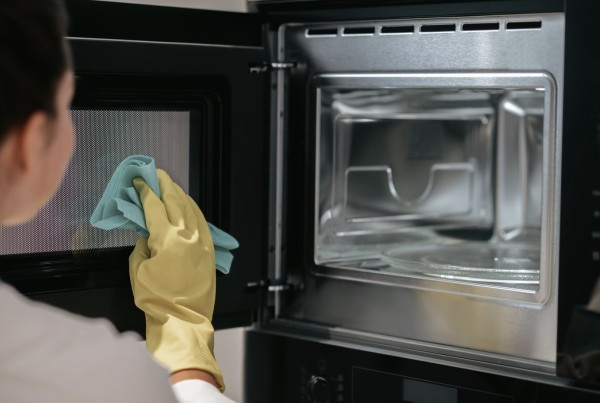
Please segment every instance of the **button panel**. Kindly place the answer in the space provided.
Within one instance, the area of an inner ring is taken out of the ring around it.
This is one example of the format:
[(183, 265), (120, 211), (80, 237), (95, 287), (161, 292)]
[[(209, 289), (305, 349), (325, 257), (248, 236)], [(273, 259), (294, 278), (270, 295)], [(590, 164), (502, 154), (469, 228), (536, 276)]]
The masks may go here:
[(347, 379), (341, 371), (336, 369), (329, 361), (319, 358), (309, 365), (300, 367), (300, 402), (315, 403), (336, 403), (349, 402), (350, 399), (346, 392), (350, 389), (346, 385)]

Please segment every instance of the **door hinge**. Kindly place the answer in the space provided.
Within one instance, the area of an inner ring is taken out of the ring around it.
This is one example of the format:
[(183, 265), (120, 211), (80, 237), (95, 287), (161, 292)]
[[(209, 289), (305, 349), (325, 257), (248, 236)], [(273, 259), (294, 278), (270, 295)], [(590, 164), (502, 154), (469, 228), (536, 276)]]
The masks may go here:
[(249, 68), (249, 72), (255, 74), (265, 73), (270, 71), (277, 70), (283, 70), (295, 68), (298, 64), (295, 62), (264, 62), (258, 63), (250, 64)]
[(292, 290), (295, 287), (291, 284), (283, 281), (275, 281), (271, 282), (270, 280), (258, 280), (260, 281), (251, 282), (246, 284), (245, 289), (247, 292), (251, 292), (261, 290), (265, 290), (269, 292), (280, 292)]

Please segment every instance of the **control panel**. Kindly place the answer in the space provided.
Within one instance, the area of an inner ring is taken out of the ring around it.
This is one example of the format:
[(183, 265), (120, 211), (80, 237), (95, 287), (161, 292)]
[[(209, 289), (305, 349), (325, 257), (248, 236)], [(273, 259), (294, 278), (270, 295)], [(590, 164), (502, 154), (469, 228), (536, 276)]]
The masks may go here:
[(307, 365), (300, 366), (300, 401), (312, 403), (330, 403), (351, 402), (347, 393), (349, 389), (347, 384), (348, 378), (344, 376), (344, 373), (338, 369), (334, 363), (329, 363), (327, 359), (321, 358), (315, 360), (309, 361)]
[(532, 382), (522, 379), (474, 371), (448, 365), (440, 365), (370, 352), (254, 331), (247, 332), (246, 355), (246, 403), (395, 403), (401, 402), (420, 403), (478, 403), (482, 402), (497, 403), (547, 401), (557, 401), (598, 402), (600, 391), (587, 392), (572, 390), (566, 387)]

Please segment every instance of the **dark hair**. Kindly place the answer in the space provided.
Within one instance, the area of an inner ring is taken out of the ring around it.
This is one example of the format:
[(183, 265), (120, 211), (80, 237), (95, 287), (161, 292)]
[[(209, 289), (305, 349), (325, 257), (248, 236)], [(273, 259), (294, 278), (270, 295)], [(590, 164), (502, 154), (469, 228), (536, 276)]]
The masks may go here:
[(69, 51), (66, 42), (67, 17), (62, 0), (0, 0), (0, 143), (9, 130), (24, 123), (31, 114), (37, 111), (44, 111), (52, 115), (56, 113), (54, 102), (58, 84), (70, 64)]

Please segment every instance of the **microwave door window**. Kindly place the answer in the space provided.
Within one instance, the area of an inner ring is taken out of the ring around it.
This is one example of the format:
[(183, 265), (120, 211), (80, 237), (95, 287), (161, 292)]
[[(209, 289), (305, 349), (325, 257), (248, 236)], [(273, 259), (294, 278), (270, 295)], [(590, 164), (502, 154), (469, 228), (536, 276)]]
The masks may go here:
[(320, 266), (376, 271), (387, 274), (504, 287), (533, 293), (539, 288), (541, 233), (544, 106), (544, 92), (537, 89), (421, 89), (385, 88), (377, 89), (325, 87), (319, 89), (317, 184), (317, 203), (315, 261)]
[(135, 154), (147, 155), (155, 159), (156, 166), (165, 170), (188, 192), (190, 177), (190, 133), (192, 122), (197, 114), (189, 110), (116, 109), (90, 109), (73, 109), (71, 113), (76, 134), (76, 149), (59, 190), (34, 219), (24, 224), (0, 229), (0, 255), (49, 254), (60, 252), (81, 252), (134, 246), (137, 236), (132, 230), (119, 230), (105, 231), (92, 227), (88, 221), (117, 165), (128, 156)]

